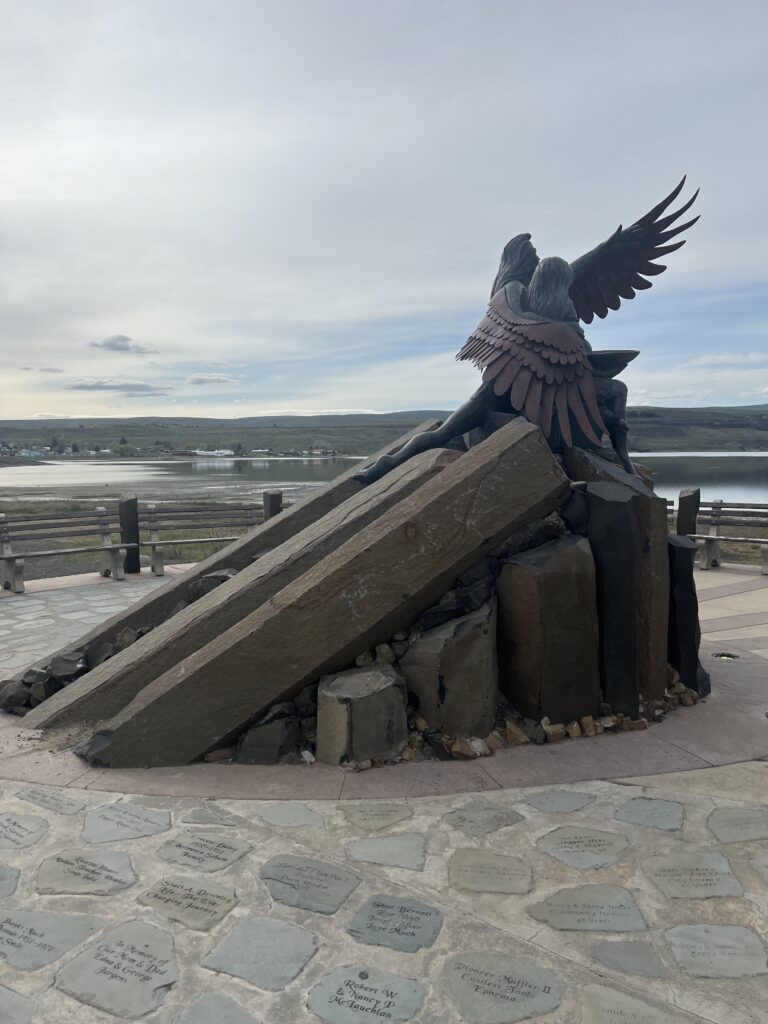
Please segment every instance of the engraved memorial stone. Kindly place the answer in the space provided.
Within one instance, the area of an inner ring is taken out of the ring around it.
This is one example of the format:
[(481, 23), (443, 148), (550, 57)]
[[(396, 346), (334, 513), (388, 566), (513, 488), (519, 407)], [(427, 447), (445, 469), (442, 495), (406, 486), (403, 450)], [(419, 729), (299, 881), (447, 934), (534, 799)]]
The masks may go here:
[(640, 797), (631, 799), (624, 803), (617, 811), (615, 815), (615, 819), (632, 824), (667, 831), (676, 831), (682, 828), (684, 813), (684, 808), (681, 802), (661, 799)]
[(345, 868), (301, 856), (287, 855), (277, 855), (262, 866), (260, 873), (273, 899), (286, 905), (328, 915), (335, 914), (360, 883), (360, 878)]
[(559, 1007), (565, 987), (553, 972), (528, 959), (491, 952), (471, 952), (450, 957), (444, 967), (443, 978), (448, 994), (458, 1009), (462, 1021), (468, 1024), (507, 1024), (549, 1013)]
[(71, 796), (66, 796), (58, 790), (39, 787), (27, 787), (18, 791), (16, 795), (18, 799), (33, 803), (47, 810), (64, 815), (73, 815), (81, 811), (86, 805), (84, 801), (75, 800)]
[(217, 993), (207, 993), (198, 999), (177, 1018), (175, 1024), (256, 1024), (256, 1020), (228, 997)]
[(173, 938), (169, 932), (143, 921), (131, 920), (118, 926), (97, 940), (58, 971), (55, 986), (80, 1002), (111, 1014), (121, 1019), (137, 1019), (162, 1005), (167, 990), (178, 980)]
[(469, 838), (473, 838), (511, 826), (525, 820), (523, 815), (511, 809), (493, 804), (469, 804), (446, 815), (444, 821), (452, 827), (460, 831)]
[(250, 843), (230, 837), (209, 832), (202, 833), (186, 832), (166, 842), (158, 851), (157, 856), (165, 861), (205, 872), (215, 872), (229, 867), (253, 848)]
[(665, 933), (679, 967), (688, 975), (709, 978), (735, 978), (767, 974), (768, 970), (765, 947), (758, 935), (749, 928), (739, 926), (701, 925), (678, 925)]
[(19, 815), (9, 812), (2, 812), (0, 816), (0, 849), (19, 849), (31, 846), (38, 842), (48, 829), (48, 823), (46, 819), (35, 815)]
[(0, 897), (10, 896), (15, 891), (18, 881), (20, 873), (19, 869), (6, 865), (0, 865)]
[(598, 985), (586, 985), (583, 990), (582, 998), (584, 1011), (584, 1020), (592, 1024), (679, 1024), (680, 1017), (621, 992)]
[(240, 978), (259, 988), (271, 991), (283, 990), (304, 968), (317, 951), (318, 941), (315, 936), (302, 927), (272, 918), (252, 916), (240, 921), (237, 925), (202, 962), (204, 967)]
[(260, 817), (269, 824), (282, 827), (324, 827), (324, 819), (318, 814), (302, 803), (294, 802), (284, 802), (261, 807), (258, 812)]
[(377, 802), (361, 805), (352, 804), (343, 808), (347, 820), (356, 828), (367, 831), (379, 831), (412, 817), (413, 813), (409, 807), (403, 804)]
[(42, 894), (85, 894), (104, 895), (117, 892), (134, 884), (137, 880), (128, 854), (117, 851), (101, 851), (93, 852), (87, 849), (65, 849), (43, 861), (39, 867), (37, 879), (37, 891)]
[(358, 941), (370, 945), (386, 946), (400, 952), (411, 953), (433, 945), (442, 927), (443, 916), (440, 911), (416, 900), (405, 899), (384, 895), (377, 895), (370, 898), (357, 912), (348, 928), (348, 932)]
[(139, 902), (151, 907), (164, 916), (197, 930), (206, 931), (222, 920), (238, 903), (234, 889), (227, 889), (206, 880), (197, 880), (190, 876), (173, 876), (160, 880), (139, 898)]
[(542, 812), (553, 813), (564, 813), (571, 812), (581, 809), (596, 799), (594, 795), (568, 790), (547, 790), (527, 796), (527, 802)]
[(743, 888), (732, 872), (728, 859), (723, 854), (715, 852), (672, 853), (671, 855), (646, 859), (642, 864), (643, 869), (650, 879), (667, 897), (703, 899), (714, 897), (743, 896)]
[(605, 966), (628, 973), (653, 978), (659, 978), (666, 977), (666, 971), (657, 953), (649, 942), (641, 941), (603, 941), (595, 943), (592, 949), (592, 956)]
[(455, 889), (474, 892), (524, 894), (531, 890), (533, 882), (532, 869), (519, 858), (468, 848), (456, 850), (451, 857), (449, 864), (449, 883)]
[(768, 809), (760, 807), (717, 807), (708, 815), (707, 824), (720, 843), (729, 843), (755, 840), (760, 839), (768, 839)]
[(0, 1023), (5, 1024), (32, 1024), (36, 1004), (30, 999), (0, 985)]
[(419, 982), (370, 967), (356, 964), (338, 968), (326, 975), (310, 990), (307, 1002), (308, 1009), (327, 1024), (365, 1024), (383, 1021), (399, 1024), (409, 1021), (421, 1010), (425, 996), (425, 989)]
[(86, 841), (94, 844), (129, 840), (157, 834), (169, 830), (171, 826), (171, 817), (169, 811), (152, 809), (128, 802), (118, 802), (93, 809), (86, 814), (82, 836)]
[(607, 885), (587, 885), (560, 890), (539, 903), (527, 907), (528, 913), (537, 920), (561, 930), (613, 931), (618, 932), (639, 931), (647, 929), (646, 923), (631, 893), (623, 887)]
[(66, 914), (43, 911), (4, 910), (0, 914), (0, 956), (4, 956), (10, 965), (20, 970), (35, 970), (51, 963), (88, 938), (101, 926), (91, 916)]
[(423, 871), (426, 857), (424, 836), (413, 833), (380, 838), (358, 839), (349, 844), (347, 851), (348, 859), (419, 871)]
[(629, 844), (627, 839), (622, 835), (590, 829), (566, 826), (557, 828), (540, 838), (536, 843), (539, 848), (553, 857), (570, 866), (582, 868), (598, 868), (613, 865)]
[(247, 825), (247, 819), (221, 808), (210, 802), (204, 802), (202, 806), (191, 809), (181, 819), (183, 824), (207, 825), (227, 827), (235, 827)]

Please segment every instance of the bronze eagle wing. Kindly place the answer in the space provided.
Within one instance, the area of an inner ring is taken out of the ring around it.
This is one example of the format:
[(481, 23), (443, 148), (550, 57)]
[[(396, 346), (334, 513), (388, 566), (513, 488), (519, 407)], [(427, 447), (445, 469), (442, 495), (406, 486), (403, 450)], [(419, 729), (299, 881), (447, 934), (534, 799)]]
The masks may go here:
[(686, 180), (685, 175), (675, 189), (660, 203), (627, 229), (620, 226), (608, 239), (572, 263), (574, 278), (569, 290), (579, 318), (586, 323), (591, 323), (594, 315), (605, 319), (609, 309), (618, 310), (622, 299), (633, 299), (637, 291), (650, 288), (653, 284), (645, 278), (662, 273), (667, 267), (652, 261), (685, 245), (685, 240), (665, 244), (697, 222), (698, 216), (682, 224), (674, 224), (691, 206), (698, 195), (698, 191), (676, 212), (662, 216), (680, 193)]

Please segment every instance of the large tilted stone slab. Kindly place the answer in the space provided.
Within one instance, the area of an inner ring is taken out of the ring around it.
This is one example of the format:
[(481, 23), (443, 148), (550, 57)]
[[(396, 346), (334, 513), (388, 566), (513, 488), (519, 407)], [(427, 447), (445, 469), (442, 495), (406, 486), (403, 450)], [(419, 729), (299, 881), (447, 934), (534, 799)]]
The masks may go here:
[(423, 985), (409, 978), (405, 978), (371, 967), (360, 964), (353, 964), (335, 969), (323, 977), (309, 992), (307, 1006), (309, 1010), (327, 1024), (369, 1024), (374, 1021), (387, 1021), (391, 1024), (403, 1024), (415, 1017), (423, 1005), (426, 993)]
[(460, 1019), (468, 1024), (513, 1024), (518, 1021), (550, 1013), (559, 1006), (566, 988), (554, 972), (528, 959), (492, 952), (469, 952), (450, 957), (443, 968), (443, 981), (449, 996), (459, 1011)]
[[(150, 622), (157, 628), (126, 649), (35, 709), (34, 727), (60, 725), (83, 718), (95, 722), (112, 716), (148, 683), (242, 619), (386, 511), (457, 459), (459, 453), (441, 450), (421, 454), (365, 490), (355, 481), (336, 480), (321, 490), (328, 500), (320, 501), (320, 491), (303, 500), (223, 550), (229, 557), (213, 556), (219, 569), (224, 565), (242, 570), (233, 578), (163, 622), (165, 615), (181, 600), (187, 600), (189, 583), (201, 575), (198, 566), (184, 575), (181, 582), (167, 582), (156, 594), (174, 593), (175, 600), (155, 606), (158, 598), (154, 596), (126, 614), (117, 627), (113, 622), (107, 640), (125, 626), (135, 627)], [(211, 559), (199, 564), (208, 566)]]
[(329, 764), (393, 758), (405, 747), (408, 735), (405, 680), (391, 665), (374, 665), (367, 668), (356, 668), (321, 680), (318, 689), (317, 718), (317, 761)]
[(537, 720), (548, 716), (552, 722), (567, 723), (584, 715), (596, 715), (600, 698), (600, 682), (598, 660), (598, 625), (595, 590), (595, 567), (589, 543), (582, 537), (567, 536), (515, 556), (504, 564), (497, 584), (499, 599), (499, 678), (501, 691), (518, 711)]
[(668, 550), (670, 581), (669, 628), (668, 637), (668, 661), (677, 670), (684, 685), (706, 697), (711, 691), (711, 679), (701, 664), (699, 657), (701, 634), (697, 593), (694, 578), (694, 560), (697, 549), (696, 543), (687, 537), (670, 535), (668, 539)]
[(99, 753), (100, 764), (116, 767), (186, 764), (231, 738), (277, 701), (289, 698), (322, 675), (345, 668), (361, 652), (410, 624), (420, 613), (435, 603), (456, 578), (520, 525), (554, 510), (567, 492), (567, 482), (538, 429), (518, 419), (464, 455), (358, 533), (251, 614), (149, 685), (107, 725), (111, 735)]
[(303, 927), (272, 918), (252, 916), (242, 920), (233, 930), (202, 962), (204, 967), (240, 978), (260, 988), (271, 991), (283, 990), (302, 970), (318, 950), (318, 939)]
[(485, 737), (492, 731), (498, 700), (498, 665), (496, 635), (496, 601), (465, 616), (450, 621), (425, 633), (411, 645), (400, 663), (409, 691), (417, 696), (419, 714), (432, 728), (452, 737)]
[(19, 970), (27, 971), (36, 970), (53, 962), (94, 934), (101, 925), (92, 916), (57, 913), (46, 911), (27, 911), (3, 909), (0, 919), (0, 957), (5, 957), (9, 964)]

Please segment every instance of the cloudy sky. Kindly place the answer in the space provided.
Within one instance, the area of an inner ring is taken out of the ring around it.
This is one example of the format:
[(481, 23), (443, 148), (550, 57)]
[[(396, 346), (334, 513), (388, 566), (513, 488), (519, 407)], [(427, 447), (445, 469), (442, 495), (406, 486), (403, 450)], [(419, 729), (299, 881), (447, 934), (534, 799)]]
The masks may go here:
[(1, 419), (53, 415), (254, 415), (263, 413), (453, 407), (477, 386), (477, 372), (452, 358), (483, 312), (502, 246), (516, 232), (531, 231), (540, 255), (576, 257), (646, 212), (687, 172), (692, 187), (701, 186), (700, 219), (653, 288), (588, 330), (594, 347), (640, 347), (642, 355), (625, 374), (635, 403), (679, 405), (768, 402), (766, 135), (766, 5), (764, 0), (647, 0), (641, 5), (605, 0), (112, 0), (0, 0), (0, 343), (2, 347)]

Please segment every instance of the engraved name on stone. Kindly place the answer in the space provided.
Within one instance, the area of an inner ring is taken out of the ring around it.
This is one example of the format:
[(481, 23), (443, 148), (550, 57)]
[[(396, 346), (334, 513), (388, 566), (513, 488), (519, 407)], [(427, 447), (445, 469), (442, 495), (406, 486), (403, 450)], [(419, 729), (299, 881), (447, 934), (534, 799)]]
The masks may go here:
[(743, 888), (732, 872), (728, 859), (722, 854), (715, 852), (693, 852), (650, 858), (642, 862), (643, 870), (654, 883), (667, 897), (703, 899), (714, 897), (743, 896)]
[(4, 956), (10, 965), (20, 970), (34, 970), (52, 963), (96, 932), (100, 926), (94, 918), (84, 915), (77, 915), (40, 911), (0, 910), (0, 956)]
[(48, 823), (46, 819), (35, 815), (20, 815), (9, 812), (2, 812), (0, 816), (0, 849), (19, 849), (31, 846), (38, 842), (46, 832), (48, 828)]
[(291, 855), (277, 855), (262, 866), (260, 873), (273, 899), (286, 905), (328, 915), (336, 913), (360, 883), (360, 877), (345, 868), (312, 859)]
[(190, 876), (173, 876), (160, 880), (139, 898), (139, 902), (151, 907), (168, 918), (177, 921), (197, 930), (206, 931), (223, 919), (238, 904), (236, 892), (205, 880), (196, 880)]
[(80, 1002), (107, 1012), (119, 1018), (132, 1020), (145, 1015), (161, 1005), (167, 991), (178, 979), (173, 939), (170, 933), (154, 925), (133, 919), (118, 926), (97, 940), (57, 972), (56, 986)]
[(528, 913), (536, 919), (560, 930), (612, 931), (619, 932), (639, 931), (647, 929), (646, 923), (631, 893), (623, 887), (604, 885), (587, 885), (560, 890), (542, 901), (527, 908)]
[(372, 1024), (384, 1021), (390, 1024), (403, 1024), (413, 1018), (420, 1010), (424, 1002), (425, 989), (419, 982), (360, 964), (355, 964), (338, 968), (326, 975), (310, 990), (307, 1001), (308, 1009), (328, 1024)]
[(385, 946), (401, 952), (411, 953), (433, 945), (442, 927), (443, 915), (439, 910), (416, 900), (398, 898), (385, 895), (377, 895), (370, 898), (357, 912), (348, 928), (349, 933), (358, 941), (366, 944)]
[(83, 837), (86, 841), (94, 844), (130, 840), (158, 834), (169, 830), (171, 826), (170, 811), (147, 808), (130, 802), (118, 802), (93, 809), (85, 815)]
[(446, 815), (444, 821), (452, 827), (460, 831), (469, 838), (473, 838), (506, 828), (525, 820), (523, 815), (512, 809), (492, 804), (479, 803), (466, 805)]
[(43, 861), (39, 867), (37, 879), (37, 891), (42, 894), (85, 894), (104, 895), (114, 893), (133, 885), (137, 879), (127, 853), (116, 851), (93, 851), (86, 849), (65, 849)]
[(465, 848), (454, 851), (449, 863), (449, 883), (454, 889), (473, 892), (520, 894), (529, 893), (533, 884), (533, 875), (531, 867), (518, 858), (470, 848)]
[(553, 857), (573, 867), (586, 868), (599, 868), (615, 864), (621, 854), (629, 845), (628, 840), (619, 834), (570, 826), (565, 826), (554, 829), (536, 841), (539, 848)]
[(40, 806), (47, 810), (64, 815), (70, 816), (78, 813), (86, 806), (85, 802), (77, 800), (63, 794), (55, 789), (47, 789), (39, 787), (27, 787), (17, 792), (17, 798)]
[(584, 1020), (592, 1024), (679, 1024), (680, 1018), (636, 998), (600, 985), (586, 985), (583, 990), (582, 996), (584, 1011)]
[(737, 926), (701, 925), (679, 925), (665, 932), (679, 967), (688, 975), (709, 978), (735, 978), (768, 974), (768, 965), (765, 946), (757, 934), (749, 928)]
[(762, 839), (768, 839), (768, 810), (760, 807), (753, 808), (735, 807), (717, 807), (708, 815), (707, 824), (720, 843), (729, 843)]
[(193, 868), (205, 872), (214, 872), (228, 868), (252, 849), (251, 844), (231, 837), (210, 832), (203, 833), (185, 832), (180, 836), (166, 842), (158, 851), (158, 856), (165, 861)]
[(413, 813), (410, 808), (402, 804), (384, 803), (375, 803), (373, 804), (358, 805), (352, 804), (343, 808), (345, 816), (350, 823), (356, 828), (367, 831), (376, 831), (384, 829), (412, 817)]
[(550, 1013), (560, 1005), (565, 986), (553, 972), (525, 958), (490, 952), (470, 952), (450, 957), (444, 967), (443, 978), (449, 996), (459, 1011), (460, 1019), (468, 1024), (509, 1024), (532, 1017)]

